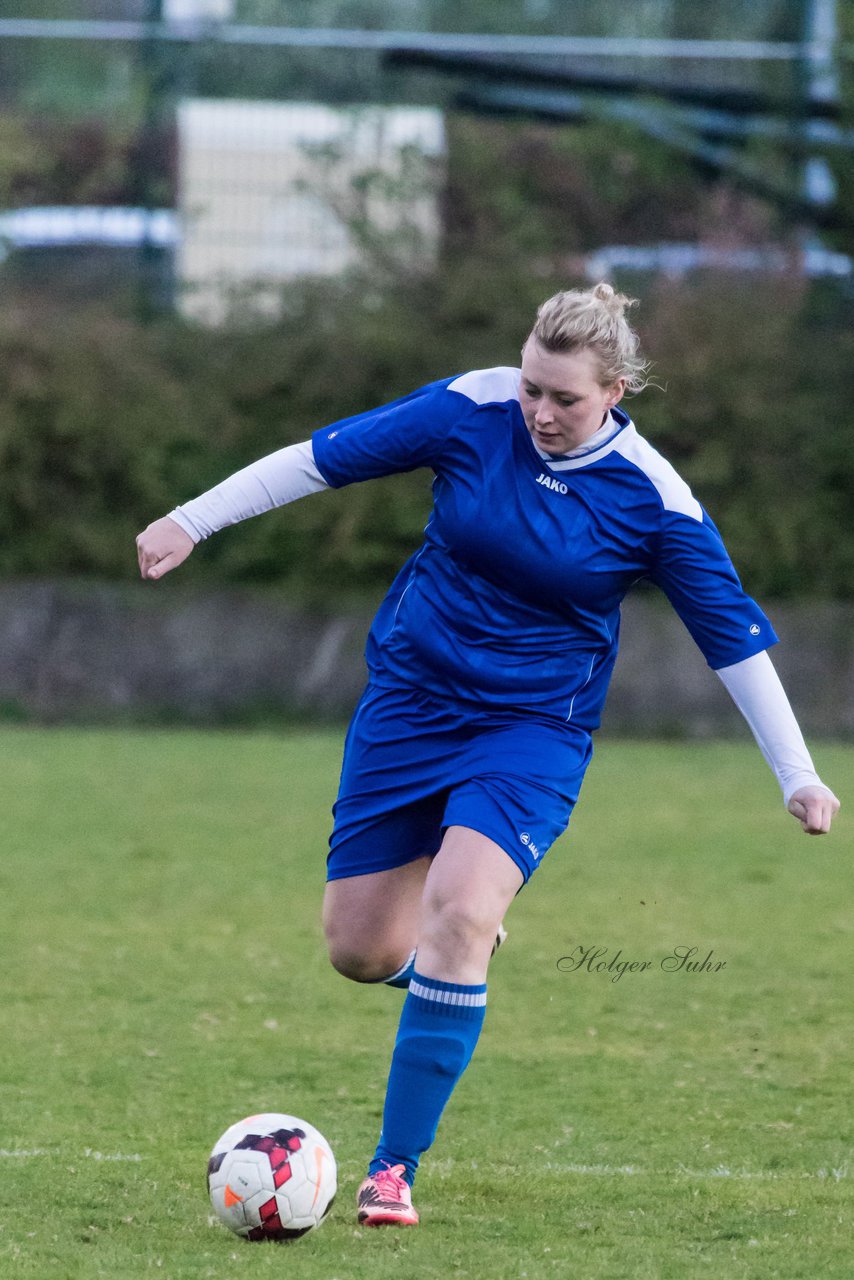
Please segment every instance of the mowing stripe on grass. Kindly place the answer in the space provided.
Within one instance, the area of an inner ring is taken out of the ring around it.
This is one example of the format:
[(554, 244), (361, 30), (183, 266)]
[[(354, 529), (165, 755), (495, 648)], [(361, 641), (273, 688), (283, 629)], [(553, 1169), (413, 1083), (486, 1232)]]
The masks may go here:
[(849, 1176), (848, 1166), (836, 1168), (819, 1168), (815, 1170), (765, 1170), (731, 1169), (723, 1165), (710, 1169), (695, 1169), (680, 1165), (672, 1170), (648, 1169), (630, 1165), (620, 1166), (547, 1163), (542, 1167), (548, 1171), (585, 1175), (608, 1176), (684, 1177), (694, 1179), (713, 1179), (726, 1178), (738, 1180), (789, 1180), (814, 1179), (839, 1181)]
[(90, 1159), (97, 1161), (120, 1162), (140, 1162), (143, 1158), (140, 1154), (132, 1153), (116, 1153), (108, 1154), (86, 1148), (82, 1153), (76, 1153), (71, 1157), (65, 1156), (59, 1151), (37, 1148), (28, 1150), (22, 1149), (0, 1149), (0, 1159), (22, 1159), (48, 1157), (55, 1159), (64, 1158)]
[[(599, 1177), (625, 1176), (706, 1179), (730, 1178), (737, 1180), (789, 1180), (812, 1179), (840, 1181), (849, 1177), (849, 1166), (811, 1170), (764, 1170), (732, 1169), (722, 1165), (709, 1169), (696, 1169), (681, 1165), (669, 1170), (644, 1168), (632, 1165), (613, 1166), (601, 1164), (580, 1164), (547, 1162), (541, 1167), (547, 1171)], [(100, 1161), (123, 1162), (141, 1162), (143, 1158), (139, 1153), (105, 1153), (87, 1149), (73, 1157)], [(37, 1149), (0, 1149), (0, 1159), (37, 1158), (43, 1157), (58, 1158), (62, 1156), (61, 1152)]]

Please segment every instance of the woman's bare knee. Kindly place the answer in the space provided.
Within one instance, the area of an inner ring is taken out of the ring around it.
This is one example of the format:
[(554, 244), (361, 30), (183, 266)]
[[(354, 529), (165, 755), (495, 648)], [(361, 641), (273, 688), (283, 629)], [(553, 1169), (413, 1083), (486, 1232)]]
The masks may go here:
[(349, 942), (343, 945), (327, 938), (328, 952), (331, 964), (341, 975), (356, 982), (367, 983), (382, 981), (402, 968), (411, 953), (411, 949), (404, 954), (381, 948), (366, 946), (363, 950)]
[(494, 913), (474, 910), (467, 904), (452, 900), (438, 898), (425, 903), (422, 938), (426, 947), (440, 953), (456, 963), (476, 961), (484, 956), (488, 957), (494, 942), (500, 918), (494, 920)]
[(357, 982), (378, 982), (399, 970), (406, 962), (417, 942), (421, 894), (430, 859), (421, 859), (389, 871), (330, 881), (326, 887), (323, 911), (323, 926), (332, 965), (341, 974)]
[(372, 981), (376, 976), (376, 964), (374, 959), (359, 942), (351, 929), (341, 927), (340, 917), (328, 916), (325, 911), (323, 924), (329, 958), (332, 965), (341, 975), (358, 982)]

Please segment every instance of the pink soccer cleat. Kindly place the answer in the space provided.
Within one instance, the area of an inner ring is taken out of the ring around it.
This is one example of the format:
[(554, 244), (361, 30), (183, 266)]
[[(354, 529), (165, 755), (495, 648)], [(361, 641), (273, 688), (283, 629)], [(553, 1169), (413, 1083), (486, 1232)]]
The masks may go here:
[(395, 1225), (406, 1226), (418, 1225), (419, 1217), (411, 1202), (411, 1188), (403, 1177), (404, 1165), (399, 1164), (370, 1175), (362, 1182), (357, 1195), (358, 1221), (363, 1226)]

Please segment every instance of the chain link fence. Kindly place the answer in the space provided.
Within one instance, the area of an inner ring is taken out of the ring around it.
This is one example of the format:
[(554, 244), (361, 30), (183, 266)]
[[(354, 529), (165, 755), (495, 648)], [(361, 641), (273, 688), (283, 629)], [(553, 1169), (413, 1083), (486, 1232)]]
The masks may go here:
[[(846, 4), (828, 29), (826, 0), (763, 0), (751, 6), (716, 0), (699, 10), (687, 0), (648, 0), (629, 6), (610, 0), (570, 7), (551, 0), (353, 3), (318, 0), (288, 6), (292, 29), (268, 26), (282, 11), (264, 0), (95, 0), (19, 2), (0, 11), (8, 36), (0, 47), (0, 276), (21, 273), (93, 294), (142, 282), (141, 307), (175, 307), (187, 318), (220, 325), (241, 306), (275, 315), (283, 286), (295, 278), (340, 274), (382, 243), (402, 269), (421, 273), (437, 263), (451, 211), (446, 200), (456, 119), (486, 121), (483, 145), (501, 164), (523, 122), (544, 121), (556, 136), (573, 128), (597, 128), (605, 147), (612, 129), (617, 139), (692, 163), (699, 191), (714, 170), (765, 200), (781, 215), (770, 239), (784, 240), (795, 224), (847, 230), (847, 186), (834, 175), (834, 155), (843, 167), (853, 138), (838, 123), (844, 91), (841, 63), (830, 56), (845, 30)], [(650, 217), (645, 262), (670, 274), (713, 262), (686, 251), (685, 236), (669, 236), (676, 249), (651, 243), (658, 219)], [(582, 243), (570, 232), (564, 251), (590, 253), (612, 270), (639, 263), (614, 243)], [(825, 246), (836, 259), (809, 258), (812, 274), (847, 274), (840, 235)]]

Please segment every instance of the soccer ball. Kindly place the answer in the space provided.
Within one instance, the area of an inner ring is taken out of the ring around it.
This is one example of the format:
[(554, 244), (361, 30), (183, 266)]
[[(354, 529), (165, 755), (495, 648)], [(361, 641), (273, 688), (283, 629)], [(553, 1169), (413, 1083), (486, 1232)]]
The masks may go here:
[(285, 1241), (296, 1239), (320, 1225), (332, 1205), (337, 1187), (335, 1158), (327, 1141), (313, 1126), (295, 1117), (276, 1113), (267, 1113), (249, 1117), (231, 1126), (214, 1145), (208, 1164), (207, 1180), (212, 1204), (219, 1219), (235, 1233), (251, 1241)]

